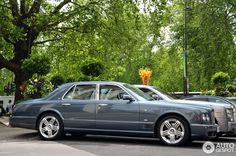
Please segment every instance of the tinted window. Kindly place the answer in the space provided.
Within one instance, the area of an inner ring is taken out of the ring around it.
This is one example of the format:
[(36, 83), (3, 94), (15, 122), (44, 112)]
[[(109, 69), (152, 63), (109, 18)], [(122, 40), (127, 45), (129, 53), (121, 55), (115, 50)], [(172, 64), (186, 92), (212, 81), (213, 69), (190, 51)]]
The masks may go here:
[(101, 100), (123, 100), (123, 95), (127, 94), (126, 92), (119, 87), (118, 86), (106, 85), (102, 85), (101, 84), (100, 89), (99, 93), (100, 91), (99, 98)]
[(125, 87), (136, 94), (138, 96), (140, 96), (138, 97), (143, 99), (141, 100), (154, 100), (152, 97), (142, 91), (138, 88), (132, 85), (126, 84), (124, 84), (124, 88)]
[(146, 88), (139, 88), (140, 90), (152, 97), (157, 96), (158, 98), (163, 99), (161, 98), (160, 98), (161, 97), (154, 92)]
[(70, 89), (68, 93), (64, 96), (64, 99), (69, 99), (84, 100), (94, 100), (95, 98), (96, 89), (96, 85), (80, 85), (76, 86)]

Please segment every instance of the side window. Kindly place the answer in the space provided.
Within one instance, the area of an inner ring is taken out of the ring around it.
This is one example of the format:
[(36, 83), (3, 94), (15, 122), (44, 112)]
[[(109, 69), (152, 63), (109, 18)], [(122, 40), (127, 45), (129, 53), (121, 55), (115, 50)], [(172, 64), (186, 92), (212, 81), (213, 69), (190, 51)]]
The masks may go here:
[(101, 87), (100, 85), (99, 98), (101, 100), (123, 100), (123, 95), (127, 94), (126, 92), (121, 89), (121, 88), (117, 86), (107, 85), (102, 85)]
[(155, 95), (157, 99), (162, 100), (162, 98), (154, 92), (148, 89), (144, 88), (139, 88), (140, 90), (152, 97), (155, 97)]
[(64, 96), (64, 99), (68, 99), (83, 100), (93, 100), (95, 99), (96, 89), (96, 85), (78, 85), (70, 89), (68, 93)]

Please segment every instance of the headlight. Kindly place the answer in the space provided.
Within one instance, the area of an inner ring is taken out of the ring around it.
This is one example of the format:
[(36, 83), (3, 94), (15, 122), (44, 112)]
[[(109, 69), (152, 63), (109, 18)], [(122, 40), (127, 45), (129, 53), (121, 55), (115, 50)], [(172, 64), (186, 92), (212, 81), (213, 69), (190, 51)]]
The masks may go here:
[(211, 123), (211, 119), (208, 113), (203, 113), (202, 116), (202, 120), (204, 124), (210, 124)]
[(234, 112), (232, 108), (226, 108), (226, 113), (228, 120), (229, 121), (233, 122), (234, 120)]

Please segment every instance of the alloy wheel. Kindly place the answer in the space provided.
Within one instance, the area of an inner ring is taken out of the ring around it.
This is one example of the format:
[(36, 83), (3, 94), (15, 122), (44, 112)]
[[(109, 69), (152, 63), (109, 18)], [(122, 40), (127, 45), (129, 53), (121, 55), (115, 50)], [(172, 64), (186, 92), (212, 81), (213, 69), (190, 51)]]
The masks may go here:
[(60, 124), (59, 120), (54, 116), (46, 116), (42, 118), (39, 125), (39, 131), (42, 136), (47, 139), (51, 139), (56, 137), (58, 135), (60, 128), (61, 125)]
[(160, 135), (161, 139), (167, 143), (167, 144), (171, 144), (174, 145), (180, 143), (183, 139), (185, 135), (185, 128), (182, 122), (177, 119), (173, 118), (170, 118), (170, 119), (163, 120), (165, 121), (161, 123), (159, 131), (160, 131)]

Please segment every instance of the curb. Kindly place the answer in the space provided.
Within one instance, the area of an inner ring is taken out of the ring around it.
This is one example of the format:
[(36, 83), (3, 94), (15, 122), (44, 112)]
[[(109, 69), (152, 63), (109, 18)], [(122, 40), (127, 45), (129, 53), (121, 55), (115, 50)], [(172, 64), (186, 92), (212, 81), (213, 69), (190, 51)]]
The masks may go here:
[(9, 126), (9, 117), (5, 116), (1, 116), (3, 117), (0, 117), (0, 123), (1, 123), (6, 126)]

